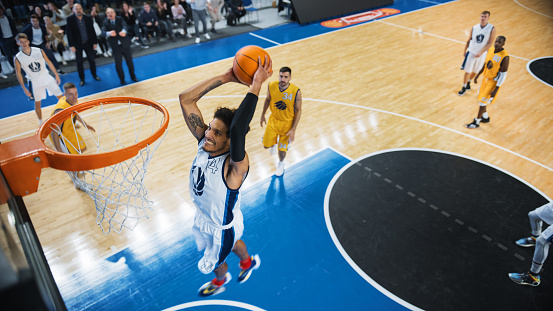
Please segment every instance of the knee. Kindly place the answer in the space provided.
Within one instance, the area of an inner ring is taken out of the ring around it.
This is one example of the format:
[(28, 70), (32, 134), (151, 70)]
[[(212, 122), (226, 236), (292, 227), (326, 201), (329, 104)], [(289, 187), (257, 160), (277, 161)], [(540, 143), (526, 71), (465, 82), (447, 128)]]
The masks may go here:
[(548, 243), (550, 243), (551, 242), (547, 239), (551, 237), (548, 237), (544, 236), (543, 232), (537, 239), (536, 242), (536, 247), (542, 247)]

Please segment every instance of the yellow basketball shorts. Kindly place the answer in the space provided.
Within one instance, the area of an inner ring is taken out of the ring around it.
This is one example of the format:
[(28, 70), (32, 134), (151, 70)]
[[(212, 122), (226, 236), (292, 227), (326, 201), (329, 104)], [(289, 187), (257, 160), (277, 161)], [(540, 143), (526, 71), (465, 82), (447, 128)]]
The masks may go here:
[(289, 137), (286, 135), (291, 128), (294, 121), (281, 121), (271, 118), (270, 118), (265, 131), (262, 141), (264, 147), (269, 148), (278, 143), (278, 150), (283, 151), (288, 151), (289, 145)]
[(480, 87), (478, 95), (478, 99), (480, 103), (484, 104), (493, 104), (496, 100), (499, 92), (499, 88), (494, 98), (491, 103), (489, 103), (490, 96), (491, 92), (495, 89), (496, 85), (497, 82), (492, 79), (484, 77), (484, 78)]

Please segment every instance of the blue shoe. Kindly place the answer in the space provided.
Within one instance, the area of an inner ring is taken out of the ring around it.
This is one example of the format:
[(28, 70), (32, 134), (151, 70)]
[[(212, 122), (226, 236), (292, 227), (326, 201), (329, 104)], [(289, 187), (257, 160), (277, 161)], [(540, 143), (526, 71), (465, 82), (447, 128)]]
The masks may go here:
[(216, 278), (209, 282), (205, 284), (199, 289), (198, 294), (201, 297), (206, 297), (216, 295), (221, 293), (225, 291), (227, 289), (223, 286), (226, 284), (232, 279), (231, 274), (227, 272), (225, 276), (225, 282), (222, 286), (218, 286), (213, 283), (216, 279)]
[(243, 283), (247, 281), (253, 271), (253, 270), (257, 270), (259, 267), (261, 262), (259, 257), (257, 254), (250, 257), (251, 259), (251, 264), (249, 268), (247, 269), (243, 269), (240, 273), (238, 277), (238, 283)]
[(536, 238), (535, 238), (532, 236), (530, 237), (520, 239), (515, 242), (518, 246), (525, 247), (531, 247), (536, 245)]
[(537, 286), (541, 283), (540, 276), (538, 275), (534, 275), (529, 272), (525, 272), (527, 273), (509, 273), (509, 278), (514, 282), (518, 284), (523, 285)]

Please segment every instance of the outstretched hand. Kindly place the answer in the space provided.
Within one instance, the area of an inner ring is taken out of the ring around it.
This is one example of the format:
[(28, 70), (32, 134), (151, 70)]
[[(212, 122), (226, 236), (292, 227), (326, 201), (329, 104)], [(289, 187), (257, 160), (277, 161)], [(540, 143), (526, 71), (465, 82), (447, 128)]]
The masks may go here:
[[(252, 84), (257, 83), (261, 84), (267, 80), (272, 74), (273, 73), (272, 68), (272, 60), (267, 57), (269, 56), (265, 55), (265, 61), (263, 66), (258, 66), (258, 68), (255, 74), (254, 75)], [(261, 58), (262, 57), (258, 56), (258, 63), (261, 64)]]

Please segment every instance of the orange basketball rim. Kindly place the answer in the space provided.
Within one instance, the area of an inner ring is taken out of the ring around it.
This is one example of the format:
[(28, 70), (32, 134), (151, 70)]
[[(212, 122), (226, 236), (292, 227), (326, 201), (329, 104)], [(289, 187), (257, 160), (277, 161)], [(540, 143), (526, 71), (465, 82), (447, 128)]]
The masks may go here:
[[(152, 100), (132, 97), (112, 97), (93, 100), (73, 106), (53, 115), (40, 126), (35, 135), (0, 145), (0, 168), (5, 179), (0, 181), (0, 204), (4, 204), (12, 196), (24, 196), (37, 192), (42, 168), (50, 167), (56, 169), (68, 171), (78, 171), (96, 169), (122, 162), (138, 154), (140, 150), (152, 144), (164, 134), (167, 129), (169, 121), (169, 114), (166, 108)], [(52, 125), (60, 126), (71, 115), (102, 105), (116, 104), (117, 103), (125, 103), (147, 105), (161, 112), (164, 117), (160, 127), (150, 136), (130, 146), (117, 150), (103, 153), (91, 154), (68, 154), (57, 151), (46, 145), (45, 141), (52, 132)]]

